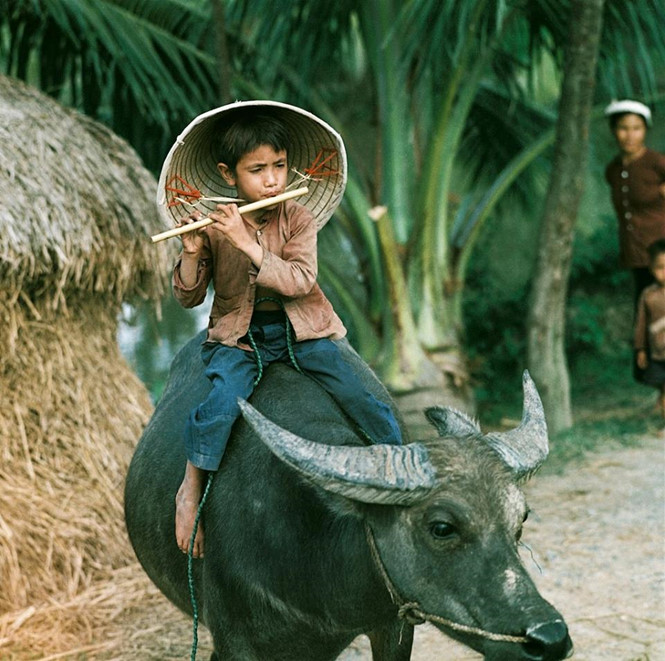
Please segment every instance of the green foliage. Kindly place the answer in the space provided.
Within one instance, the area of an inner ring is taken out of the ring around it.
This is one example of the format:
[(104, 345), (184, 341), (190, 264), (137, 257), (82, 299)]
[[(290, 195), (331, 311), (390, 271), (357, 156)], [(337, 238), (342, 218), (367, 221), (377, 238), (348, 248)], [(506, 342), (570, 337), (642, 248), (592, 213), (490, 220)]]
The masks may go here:
[[(634, 445), (643, 434), (660, 432), (663, 422), (656, 408), (656, 391), (635, 382), (632, 377), (632, 279), (629, 272), (618, 268), (618, 250), (616, 238), (616, 221), (612, 215), (602, 214), (586, 224), (583, 216), (581, 229), (576, 240), (567, 313), (566, 348), (570, 372), (571, 396), (575, 421), (572, 428), (550, 439), (550, 457), (543, 468), (543, 472), (561, 472), (569, 462), (579, 462), (588, 454), (608, 448)], [(494, 241), (483, 241), (471, 267), (464, 310), (469, 351), (473, 359), (479, 418), (490, 427), (508, 426), (520, 415), (521, 394), (515, 386), (519, 381), (525, 358), (525, 319), (527, 311), (528, 271), (510, 285), (510, 281), (487, 276), (493, 271), (487, 261), (493, 256)], [(517, 248), (514, 255), (506, 257), (506, 264), (520, 256)], [(588, 207), (591, 212), (599, 207), (592, 205)]]
[(171, 142), (172, 123), (183, 124), (213, 101), (209, 91), (214, 89), (215, 59), (196, 45), (210, 37), (209, 24), (200, 2), (181, 0), (21, 0), (0, 0), (0, 65), (5, 73), (24, 80), (40, 88), (66, 105), (70, 105), (107, 124), (135, 146), (149, 166), (157, 167)]
[[(656, 406), (657, 400), (656, 390), (639, 384), (632, 380), (630, 347), (625, 343), (612, 353), (589, 351), (578, 355), (571, 366), (572, 401), (574, 412), (574, 426), (550, 438), (550, 454), (542, 469), (543, 473), (562, 473), (570, 463), (578, 463), (590, 454), (613, 448), (634, 446), (647, 434), (662, 434), (663, 420)], [(500, 429), (512, 427), (518, 418), (522, 403), (521, 394), (515, 385), (520, 377), (511, 370), (485, 382), (493, 388), (484, 387), (479, 398), (479, 417), (487, 427)], [(611, 297), (611, 292), (605, 292), (606, 299)]]
[(520, 383), (519, 374), (524, 367), (525, 355), (525, 332), (524, 327), (527, 311), (524, 297), (501, 297), (495, 292), (489, 295), (489, 288), (476, 290), (471, 280), (468, 285), (464, 308), (465, 312), (466, 344), (474, 382), (477, 386), (475, 391), (480, 408), (484, 402), (500, 401), (515, 394), (515, 383)]
[[(386, 205), (394, 237), (392, 262), (402, 265), (411, 294), (398, 304), (418, 321), (418, 342), (435, 350), (454, 339), (463, 326), (459, 311), (466, 271), (486, 225), (497, 222), (498, 210), (520, 212), (541, 197), (548, 164), (545, 135), (554, 122), (563, 47), (567, 38), (569, 1), (537, 0), (516, 3), (499, 0), (342, 0), (322, 4), (304, 0), (225, 0), (223, 24), (216, 23), (208, 0), (0, 0), (0, 65), (5, 72), (41, 87), (57, 98), (101, 120), (130, 141), (153, 171), (157, 171), (177, 132), (196, 114), (219, 104), (219, 82), (225, 82), (234, 98), (271, 98), (301, 105), (329, 121), (343, 134), (350, 156), (350, 182), (339, 219), (345, 229), (340, 262), (322, 260), (322, 280), (356, 336), (367, 340), (363, 352), (376, 351), (379, 339), (396, 337), (397, 312), (389, 302), (385, 254), (381, 255), (376, 228), (366, 212), (375, 205)], [(657, 74), (665, 64), (665, 44), (659, 31), (665, 19), (665, 5), (655, 0), (607, 0), (599, 66), (598, 97), (656, 94), (662, 83)], [(496, 292), (484, 277), (471, 273), (464, 309), (469, 347), (483, 380), (517, 367), (523, 352), (523, 327), (527, 305), (524, 285)], [(577, 294), (582, 275), (572, 277), (571, 341), (581, 350), (602, 346), (602, 309)], [(581, 257), (579, 271), (587, 280), (603, 274), (592, 249)], [(228, 61), (220, 62), (217, 46), (226, 41)], [(521, 248), (532, 259), (534, 241)]]
[(348, 331), (348, 340), (370, 363), (376, 356), (379, 349), (379, 342), (368, 311), (370, 307), (366, 285), (363, 279), (362, 270), (355, 250), (344, 227), (341, 222), (330, 222), (322, 229), (318, 236), (319, 270), (323, 290), (336, 311), (343, 319)]
[(637, 445), (641, 437), (658, 432), (658, 417), (655, 413), (650, 419), (643, 414), (643, 408), (642, 407), (631, 413), (619, 410), (612, 416), (606, 419), (597, 420), (593, 419), (576, 423), (573, 427), (550, 439), (550, 454), (542, 472), (561, 473), (569, 463), (578, 463), (592, 453), (620, 447), (629, 447)]
[(583, 351), (594, 351), (599, 352), (607, 342), (607, 335), (604, 320), (604, 302), (600, 300), (595, 300), (581, 294), (573, 294), (569, 299), (566, 330), (567, 334), (566, 350), (571, 356)]
[[(525, 255), (524, 247), (532, 243), (538, 226), (529, 217), (529, 211), (525, 207), (522, 218), (510, 217), (495, 225), (479, 244), (471, 264), (465, 292), (464, 309), (465, 341), (469, 352), (479, 407), (488, 407), (490, 420), (505, 415), (496, 404), (507, 401), (519, 406), (519, 395), (514, 386), (525, 366), (526, 350), (526, 325), (531, 268), (530, 258)], [(609, 193), (602, 185), (598, 190), (591, 186), (575, 243), (570, 278), (566, 325), (566, 350), (573, 383), (576, 369), (590, 359), (613, 365), (616, 357), (628, 348), (632, 321), (632, 280), (628, 271), (618, 268), (618, 244), (616, 234), (616, 218), (609, 211)], [(589, 169), (602, 169), (592, 162)], [(624, 365), (619, 370), (630, 369)]]
[(572, 398), (575, 416), (575, 423), (572, 428), (552, 438), (550, 444), (550, 456), (544, 470), (552, 472), (561, 472), (568, 463), (581, 461), (587, 454), (611, 448), (633, 446), (646, 434), (656, 435), (662, 433), (663, 420), (656, 406), (657, 400), (656, 390), (637, 383), (632, 379), (632, 350), (625, 341), (622, 346), (616, 348), (611, 352), (587, 352), (578, 356), (571, 369)]

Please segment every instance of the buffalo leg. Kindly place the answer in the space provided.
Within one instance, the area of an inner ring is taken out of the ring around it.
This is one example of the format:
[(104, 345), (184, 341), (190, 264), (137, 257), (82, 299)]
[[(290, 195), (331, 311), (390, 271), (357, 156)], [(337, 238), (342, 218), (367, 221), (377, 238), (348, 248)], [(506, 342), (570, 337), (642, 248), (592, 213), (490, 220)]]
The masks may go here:
[(368, 633), (368, 637), (371, 643), (372, 655), (372, 661), (410, 661), (414, 634), (414, 627), (406, 622), (399, 621), (395, 621), (395, 623)]

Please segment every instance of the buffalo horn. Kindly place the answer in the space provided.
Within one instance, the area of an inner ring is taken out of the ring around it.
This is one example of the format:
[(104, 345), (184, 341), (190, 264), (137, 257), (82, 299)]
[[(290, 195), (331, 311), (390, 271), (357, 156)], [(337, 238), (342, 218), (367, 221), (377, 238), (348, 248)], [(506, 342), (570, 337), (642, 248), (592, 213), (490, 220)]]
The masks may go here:
[(239, 398), (240, 408), (245, 419), (275, 455), (310, 481), (326, 490), (361, 502), (382, 504), (409, 505), (423, 498), (436, 484), (435, 470), (429, 460), (426, 448), (420, 444), (410, 444), (402, 446), (379, 444), (366, 447), (346, 446), (333, 446), (304, 439), (280, 427), (266, 418), (247, 402)]
[(543, 406), (535, 385), (526, 369), (523, 375), (523, 386), (524, 398), (522, 419), (519, 426), (508, 432), (488, 434), (482, 437), (501, 457), (504, 461), (514, 472), (518, 479), (526, 479), (538, 469), (548, 455), (548, 435)]

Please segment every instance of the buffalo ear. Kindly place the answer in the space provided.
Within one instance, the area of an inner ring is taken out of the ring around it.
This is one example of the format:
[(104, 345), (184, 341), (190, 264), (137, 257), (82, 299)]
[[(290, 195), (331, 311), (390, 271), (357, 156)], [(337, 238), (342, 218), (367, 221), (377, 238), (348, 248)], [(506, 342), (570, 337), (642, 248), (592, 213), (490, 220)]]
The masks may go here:
[(481, 430), (478, 424), (472, 419), (464, 413), (452, 408), (431, 407), (424, 410), (425, 415), (429, 421), (437, 430), (439, 437), (457, 437), (476, 436), (480, 434)]
[(266, 418), (247, 402), (239, 398), (238, 402), (245, 419), (274, 454), (309, 481), (328, 491), (356, 501), (375, 504), (410, 505), (426, 497), (436, 484), (436, 474), (425, 447), (419, 443), (401, 446), (378, 444), (365, 447), (333, 446), (304, 439), (280, 427)]

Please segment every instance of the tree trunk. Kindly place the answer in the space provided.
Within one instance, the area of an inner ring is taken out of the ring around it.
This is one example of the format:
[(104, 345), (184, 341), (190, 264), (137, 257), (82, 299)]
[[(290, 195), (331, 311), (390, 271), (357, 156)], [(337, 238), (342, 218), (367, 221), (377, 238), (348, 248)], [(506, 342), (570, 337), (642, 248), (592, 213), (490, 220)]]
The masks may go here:
[(211, 0), (212, 8), (212, 14), (215, 28), (217, 68), (218, 72), (218, 94), (219, 102), (223, 105), (231, 103), (233, 100), (231, 92), (231, 70), (226, 32), (225, 10), (222, 0)]
[(540, 391), (550, 432), (554, 434), (572, 425), (569, 376), (565, 352), (565, 311), (575, 222), (584, 184), (586, 166), (590, 115), (595, 83), (595, 71), (601, 31), (604, 0), (572, 0), (569, 21), (570, 27), (557, 126), (553, 166), (542, 221), (536, 270), (531, 292), (528, 326), (528, 367)]

